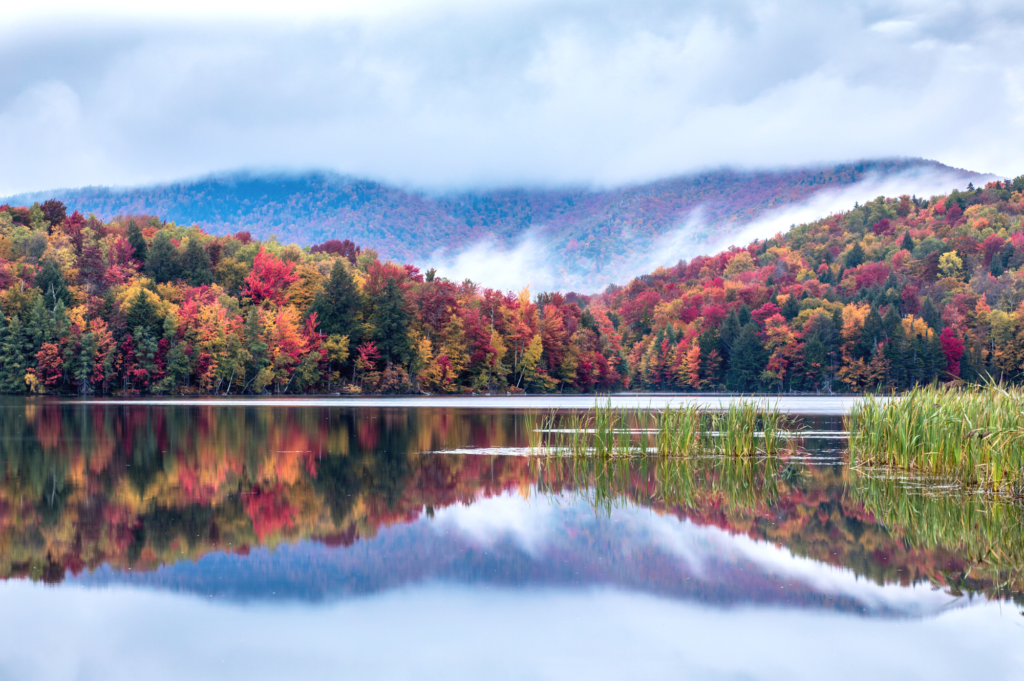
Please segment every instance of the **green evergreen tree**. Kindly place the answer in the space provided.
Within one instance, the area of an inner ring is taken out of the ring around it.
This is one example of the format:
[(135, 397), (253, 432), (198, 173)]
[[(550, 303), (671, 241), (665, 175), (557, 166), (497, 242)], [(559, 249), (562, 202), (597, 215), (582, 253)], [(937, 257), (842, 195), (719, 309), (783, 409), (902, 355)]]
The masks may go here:
[(162, 392), (175, 392), (186, 382), (190, 374), (190, 362), (186, 350), (187, 344), (183, 341), (173, 344), (168, 354), (164, 378), (155, 386), (155, 390)]
[(924, 382), (930, 383), (942, 377), (945, 373), (946, 361), (945, 354), (942, 348), (940, 338), (940, 329), (936, 329), (934, 334), (930, 336), (926, 344), (926, 353)]
[(60, 267), (56, 260), (49, 257), (43, 260), (41, 270), (35, 280), (35, 285), (41, 292), (47, 304), (52, 310), (59, 302), (63, 302), (66, 307), (72, 304), (73, 300)]
[(942, 324), (941, 315), (935, 307), (930, 297), (925, 297), (921, 307), (920, 316), (937, 334)]
[(92, 394), (93, 388), (90, 379), (94, 367), (95, 353), (97, 349), (97, 340), (95, 334), (90, 331), (81, 335), (79, 347), (72, 366), (72, 374), (78, 386), (79, 394)]
[(26, 348), (29, 342), (19, 317), (14, 315), (4, 331), (2, 344), (0, 344), (0, 391), (11, 394), (20, 394), (25, 392), (27, 388), (24, 378), (29, 364)]
[(394, 279), (390, 278), (377, 301), (370, 322), (374, 329), (373, 339), (384, 361), (399, 364), (407, 364), (412, 350), (409, 335), (410, 314), (406, 306), (405, 294)]
[(848, 269), (857, 267), (864, 262), (865, 253), (859, 242), (855, 242), (853, 246), (846, 254), (844, 259), (846, 268)]
[(362, 340), (359, 338), (362, 318), (362, 297), (351, 275), (340, 258), (335, 261), (328, 281), (324, 289), (317, 294), (309, 310), (309, 314), (316, 312), (319, 332), (329, 335), (341, 335), (349, 337), (350, 347), (354, 347)]
[(181, 268), (179, 255), (167, 231), (160, 231), (154, 237), (147, 257), (146, 268), (146, 273), (158, 283), (164, 283), (180, 279)]
[(901, 249), (913, 252), (914, 246), (913, 241), (910, 235), (909, 230), (904, 233), (903, 238), (901, 244)]
[(726, 385), (729, 390), (736, 392), (751, 392), (760, 389), (760, 377), (769, 358), (759, 337), (757, 323), (749, 322), (742, 329), (734, 344), (730, 360), (730, 364), (726, 378)]
[(26, 318), (25, 332), (28, 343), (28, 351), (33, 357), (43, 343), (56, 341), (56, 333), (52, 312), (46, 308), (42, 295), (36, 294)]
[(858, 342), (854, 345), (853, 352), (854, 357), (868, 361), (873, 355), (876, 349), (878, 343), (882, 341), (884, 337), (884, 331), (882, 319), (875, 307), (872, 307), (865, 319)]
[(262, 338), (262, 331), (259, 321), (258, 313), (256, 308), (251, 308), (248, 314), (244, 334), (244, 344), (249, 360), (249, 367), (246, 372), (247, 383), (246, 389), (269, 364), (268, 353), (269, 348)]
[(783, 317), (788, 320), (792, 320), (796, 318), (800, 310), (798, 301), (795, 295), (790, 295), (782, 306), (780, 311)]
[[(723, 355), (722, 342), (718, 330), (712, 327), (700, 334), (698, 338), (698, 345), (700, 349), (701, 375), (702, 380), (708, 381), (711, 389), (717, 389), (721, 381), (721, 359)], [(711, 366), (712, 353), (717, 353), (718, 359), (718, 366)]]
[(997, 256), (1000, 260), (1004, 270), (1008, 267), (1015, 254), (1015, 249), (1012, 241), (1007, 240)]
[(808, 338), (804, 347), (804, 361), (806, 380), (802, 385), (802, 389), (817, 390), (823, 387), (828, 361), (825, 346), (821, 339), (821, 335), (816, 329)]
[(133, 338), (136, 362), (140, 368), (146, 370), (151, 378), (148, 382), (151, 387), (153, 382), (152, 378), (158, 368), (157, 360), (158, 342), (151, 326), (141, 325), (134, 327)]
[(1000, 276), (1005, 272), (1002, 260), (999, 256), (999, 254), (997, 254), (991, 259), (989, 271), (992, 276), (996, 277)]
[(133, 330), (141, 327), (147, 329), (152, 336), (159, 337), (163, 330), (163, 321), (159, 318), (157, 310), (144, 290), (140, 289), (129, 305), (126, 315), (126, 327)]
[(189, 239), (181, 260), (181, 277), (194, 286), (211, 285), (214, 281), (209, 254), (197, 237), (193, 235)]
[(134, 258), (145, 267), (147, 261), (148, 249), (146, 240), (138, 224), (132, 218), (129, 222), (127, 232), (127, 239), (134, 251)]
[(901, 318), (895, 304), (891, 304), (882, 320), (882, 333), (887, 342), (883, 351), (889, 366), (888, 384), (897, 388), (906, 383), (904, 361), (903, 357), (905, 341)]
[(738, 313), (738, 320), (741, 327), (745, 326), (751, 321), (752, 317), (750, 308), (745, 303), (740, 306)]

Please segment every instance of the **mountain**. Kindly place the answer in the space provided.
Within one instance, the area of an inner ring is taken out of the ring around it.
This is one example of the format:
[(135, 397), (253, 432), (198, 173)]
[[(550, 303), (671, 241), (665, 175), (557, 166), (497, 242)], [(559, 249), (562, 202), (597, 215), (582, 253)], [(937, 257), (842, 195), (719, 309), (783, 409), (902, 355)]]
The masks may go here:
[(593, 291), (615, 281), (721, 247), (753, 221), (827, 192), (844, 192), (856, 186), (868, 188), (890, 179), (887, 193), (911, 193), (924, 177), (935, 194), (985, 177), (923, 159), (888, 159), (784, 170), (744, 172), (724, 169), (613, 189), (560, 188), (556, 189), (511, 188), (430, 195), (367, 180), (326, 173), (286, 174), (235, 173), (170, 184), (136, 188), (93, 187), (42, 192), (0, 200), (17, 206), (56, 197), (72, 209), (107, 220), (120, 215), (155, 215), (180, 225), (196, 224), (211, 234), (225, 235), (244, 230), (263, 240), (275, 234), (281, 242), (308, 245), (332, 239), (347, 239), (376, 250), (384, 258), (424, 265), (450, 263), (443, 273), (453, 278), (483, 278), (481, 272), (457, 260), (458, 254), (480, 243), (501, 253), (528, 244), (532, 254), (542, 250), (543, 256), (487, 264), (490, 270), (516, 261), (520, 269), (550, 273), (541, 283), (545, 288)]

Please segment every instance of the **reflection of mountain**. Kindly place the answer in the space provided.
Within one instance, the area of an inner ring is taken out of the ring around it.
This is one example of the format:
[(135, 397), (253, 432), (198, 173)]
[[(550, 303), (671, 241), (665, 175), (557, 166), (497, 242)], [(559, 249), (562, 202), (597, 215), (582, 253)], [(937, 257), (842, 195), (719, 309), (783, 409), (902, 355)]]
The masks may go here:
[[(59, 582), (69, 572), (89, 581), (126, 579), (203, 592), (258, 596), (272, 592), (308, 597), (370, 592), (430, 578), (500, 584), (611, 584), (721, 602), (759, 600), (885, 611), (888, 607), (846, 590), (821, 589), (812, 578), (773, 568), (740, 549), (753, 539), (787, 550), (808, 565), (844, 567), (876, 584), (938, 583), (953, 591), (965, 588), (993, 591), (996, 577), (1012, 578), (1007, 589), (1019, 593), (1019, 545), (999, 528), (1020, 528), (1020, 507), (970, 508), (971, 500), (954, 505), (987, 520), (971, 532), (946, 504), (906, 495), (919, 520), (910, 525), (890, 508), (886, 496), (852, 479), (841, 467), (769, 470), (757, 463), (725, 464), (708, 460), (643, 462), (539, 461), (522, 458), (424, 454), (441, 448), (523, 446), (526, 428), (525, 415), (503, 412), (420, 409), (300, 409), (73, 405), (7, 402), (0, 430), (0, 574)], [(536, 545), (493, 519), (558, 502), (569, 507), (545, 517), (548, 538)], [(737, 540), (687, 552), (677, 548), (733, 535)], [(985, 545), (998, 549), (1003, 562), (983, 561)], [(514, 501), (513, 492), (535, 495), (529, 505)], [(608, 508), (625, 502), (631, 507), (606, 516)]]

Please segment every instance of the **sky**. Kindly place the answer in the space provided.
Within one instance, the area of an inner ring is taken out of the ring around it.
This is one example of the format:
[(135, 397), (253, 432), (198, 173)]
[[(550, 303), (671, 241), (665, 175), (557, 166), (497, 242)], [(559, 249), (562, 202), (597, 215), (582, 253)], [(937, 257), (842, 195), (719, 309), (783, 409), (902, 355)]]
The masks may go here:
[(717, 167), (764, 168), (885, 156), (921, 156), (964, 168), (1008, 176), (1024, 173), (1024, 2), (732, 0), (584, 0), (376, 0), (372, 2), (155, 2), (43, 0), (6, 7), (0, 22), (0, 135), (0, 194), (90, 185), (139, 185), (240, 169), (291, 170), (326, 169), (422, 189), (461, 189), (514, 184), (611, 186)]

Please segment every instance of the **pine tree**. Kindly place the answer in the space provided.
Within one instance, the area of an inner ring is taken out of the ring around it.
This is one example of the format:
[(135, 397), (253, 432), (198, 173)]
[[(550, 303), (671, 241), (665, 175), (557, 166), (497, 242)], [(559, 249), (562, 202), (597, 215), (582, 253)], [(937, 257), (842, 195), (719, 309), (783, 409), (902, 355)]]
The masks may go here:
[(748, 324), (752, 320), (751, 312), (750, 308), (745, 303), (740, 306), (738, 313), (738, 321), (740, 326), (742, 327)]
[(189, 239), (181, 260), (181, 277), (194, 286), (210, 285), (214, 281), (209, 254), (197, 237), (193, 235)]
[(324, 289), (317, 294), (309, 310), (309, 314), (316, 312), (319, 330), (326, 335), (348, 336), (352, 348), (361, 341), (360, 337), (362, 298), (357, 286), (340, 258), (335, 261), (328, 281)]
[(374, 340), (381, 357), (384, 361), (399, 364), (406, 364), (409, 360), (412, 349), (409, 333), (410, 314), (406, 307), (405, 295), (393, 277), (389, 279), (377, 302), (369, 323), (374, 327)]
[(163, 321), (159, 317), (156, 309), (145, 290), (141, 289), (129, 305), (126, 315), (126, 325), (128, 329), (133, 331), (139, 327), (145, 328), (154, 336), (159, 337), (163, 330)]
[(181, 341), (173, 344), (167, 356), (167, 363), (164, 377), (155, 388), (162, 392), (174, 392), (188, 379), (190, 372), (190, 364), (185, 342)]
[(158, 283), (164, 283), (178, 279), (181, 271), (178, 252), (171, 241), (170, 236), (166, 231), (159, 231), (154, 238), (147, 257), (146, 268), (146, 273)]
[(6, 393), (20, 394), (26, 391), (25, 374), (28, 367), (30, 357), (27, 351), (31, 343), (19, 318), (16, 314), (11, 319), (6, 331), (3, 343), (0, 347), (0, 390)]
[(784, 318), (788, 320), (792, 320), (796, 318), (800, 310), (798, 301), (795, 295), (790, 295), (781, 308), (781, 313)]
[(809, 337), (804, 347), (805, 388), (816, 390), (822, 387), (828, 362), (825, 346), (821, 339), (821, 335), (816, 329)]
[(249, 358), (250, 367), (246, 374), (250, 384), (269, 363), (267, 355), (269, 349), (263, 338), (263, 331), (260, 323), (257, 308), (251, 308), (247, 317), (244, 333), (244, 345)]
[(43, 343), (55, 341), (56, 337), (56, 331), (51, 311), (47, 309), (42, 296), (37, 294), (34, 299), (26, 319), (25, 332), (29, 347), (28, 351), (32, 356), (39, 350)]
[(865, 253), (859, 242), (855, 242), (852, 248), (846, 253), (845, 259), (845, 265), (847, 269), (858, 267), (860, 265), (864, 262)]
[(749, 392), (756, 391), (760, 386), (760, 376), (768, 360), (768, 356), (759, 337), (757, 323), (749, 322), (742, 329), (733, 347), (730, 365), (726, 378), (726, 384), (728, 389), (735, 392)]
[(698, 337), (698, 343), (700, 354), (700, 370), (703, 388), (716, 389), (721, 381), (721, 368), (722, 344), (719, 332), (712, 326)]
[(908, 229), (904, 234), (901, 244), (901, 249), (913, 252), (914, 246), (913, 241), (910, 235)]
[(989, 270), (993, 277), (997, 277), (1001, 276), (1004, 272), (1004, 268), (1002, 260), (997, 253), (996, 257), (993, 257), (991, 261)]
[(90, 380), (94, 367), (95, 355), (97, 348), (96, 336), (91, 332), (86, 332), (81, 335), (79, 350), (72, 366), (72, 374), (77, 384), (80, 394), (89, 394), (93, 391)]
[(58, 302), (63, 302), (66, 308), (73, 300), (60, 267), (56, 260), (49, 257), (43, 260), (41, 271), (36, 277), (35, 285), (42, 293), (48, 307), (54, 308)]
[(872, 356), (878, 343), (883, 340), (884, 332), (882, 319), (876, 308), (872, 306), (868, 314), (865, 318), (864, 324), (858, 342), (854, 345), (853, 354), (855, 358), (863, 359), (866, 361)]
[(942, 325), (941, 316), (930, 298), (926, 297), (922, 303), (920, 316), (937, 334), (940, 330)]
[(127, 239), (134, 251), (134, 259), (144, 266), (146, 266), (148, 250), (147, 243), (143, 234), (137, 223), (132, 218), (129, 222), (127, 233)]

